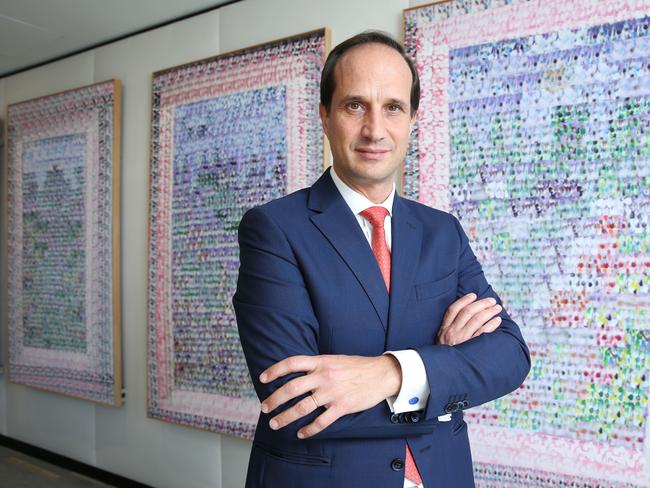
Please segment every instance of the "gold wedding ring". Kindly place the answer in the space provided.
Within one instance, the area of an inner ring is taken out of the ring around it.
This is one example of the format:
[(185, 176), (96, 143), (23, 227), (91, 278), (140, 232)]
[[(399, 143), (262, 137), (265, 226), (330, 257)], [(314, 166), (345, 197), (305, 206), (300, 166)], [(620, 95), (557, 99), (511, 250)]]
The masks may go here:
[(308, 395), (311, 397), (315, 404), (318, 409), (319, 405), (314, 396), (313, 395), (313, 394)]

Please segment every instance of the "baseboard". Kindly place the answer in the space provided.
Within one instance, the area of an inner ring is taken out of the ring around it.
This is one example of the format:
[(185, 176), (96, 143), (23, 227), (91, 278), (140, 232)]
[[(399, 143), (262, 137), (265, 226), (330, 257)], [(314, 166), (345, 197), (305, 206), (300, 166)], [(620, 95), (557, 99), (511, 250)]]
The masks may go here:
[(135, 488), (152, 488), (152, 487), (95, 467), (32, 445), (6, 436), (0, 435), (0, 445), (63, 468), (116, 487)]

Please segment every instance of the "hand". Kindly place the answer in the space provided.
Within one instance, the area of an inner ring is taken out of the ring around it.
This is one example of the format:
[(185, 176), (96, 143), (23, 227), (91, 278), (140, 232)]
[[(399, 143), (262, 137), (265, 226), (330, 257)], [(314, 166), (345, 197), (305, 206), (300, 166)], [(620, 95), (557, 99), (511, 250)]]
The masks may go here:
[(476, 294), (471, 293), (459, 299), (449, 306), (446, 312), (441, 326), (438, 332), (437, 339), (438, 344), (454, 345), (459, 344), (485, 333), (493, 332), (501, 324), (502, 318), (495, 315), (501, 312), (502, 307), (496, 303), (495, 299), (491, 297), (476, 301)]
[(304, 376), (292, 379), (264, 400), (261, 407), (264, 414), (272, 411), (289, 400), (310, 392), (311, 394), (272, 418), (269, 424), (272, 429), (277, 430), (311, 413), (319, 407), (326, 407), (324, 411), (311, 423), (298, 431), (298, 438), (305, 438), (315, 435), (344, 415), (369, 409), (389, 397), (398, 394), (401, 384), (401, 366), (391, 354), (373, 357), (338, 355), (319, 355), (317, 356), (292, 356), (273, 365), (260, 375), (260, 381), (264, 384), (291, 373), (306, 372)]

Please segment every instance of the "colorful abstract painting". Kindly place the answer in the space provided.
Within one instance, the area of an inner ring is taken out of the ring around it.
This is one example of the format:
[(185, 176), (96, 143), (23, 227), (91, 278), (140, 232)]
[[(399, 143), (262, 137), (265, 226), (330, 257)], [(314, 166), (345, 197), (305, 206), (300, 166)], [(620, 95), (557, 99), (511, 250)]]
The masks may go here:
[(328, 43), (325, 29), (155, 73), (153, 78), (150, 249), (149, 268), (148, 415), (153, 418), (252, 439), (260, 405), (252, 386), (241, 347), (231, 302), (239, 269), (237, 235), (238, 224), (247, 209), (311, 184), (323, 171), (324, 144), (318, 112), (320, 75)]
[(648, 414), (650, 387), (650, 1), (545, 0), (524, 2), (460, 1), (422, 7), (405, 11), (405, 44), (422, 78), (422, 101), (412, 146), (405, 164), (404, 187), (407, 196), (458, 215), (489, 280), (504, 300), (506, 308), (520, 325), (531, 350), (533, 365), (527, 381), (513, 394), (465, 413), (470, 427), (477, 487), (625, 487), (650, 486), (650, 444)]
[(119, 81), (108, 81), (8, 106), (7, 142), (8, 146), (8, 298), (9, 332), (9, 378), (12, 382), (105, 404), (119, 405), (122, 399), (119, 294), (119, 139), (120, 87)]

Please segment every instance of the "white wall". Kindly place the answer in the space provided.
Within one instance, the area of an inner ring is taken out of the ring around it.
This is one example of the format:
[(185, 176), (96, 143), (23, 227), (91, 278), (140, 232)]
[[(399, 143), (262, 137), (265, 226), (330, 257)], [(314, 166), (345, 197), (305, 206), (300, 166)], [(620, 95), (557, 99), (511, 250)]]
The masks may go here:
[[(4, 256), (4, 235), (0, 233), (3, 236), (0, 240), (0, 269), (0, 282), (3, 283), (0, 288), (3, 292), (0, 296), (0, 322), (3, 326), (0, 329), (0, 434), (6, 434), (6, 388), (3, 375), (6, 375), (6, 369), (7, 359), (6, 354), (7, 332), (4, 326), (5, 303), (2, 297), (4, 294), (4, 284), (1, 280), (4, 279), (4, 269), (5, 265), (4, 261), (1, 257)], [(0, 231), (4, 230), (5, 189), (1, 183), (0, 186)], [(5, 80), (0, 78), (0, 114), (3, 113), (5, 105), (4, 92)], [(0, 152), (0, 174), (3, 174), (5, 163), (4, 146)], [(3, 128), (2, 118), (0, 115), (0, 133)], [(0, 140), (4, 142), (4, 135), (0, 135)]]
[(410, 6), (408, 0), (329, 0), (244, 0), (221, 9), (4, 79), (0, 79), (0, 118), (6, 119), (6, 104), (113, 78), (121, 79), (123, 88), (122, 149), (122, 323), (124, 380), (127, 394), (125, 405), (117, 410), (8, 383), (6, 372), (0, 379), (0, 433), (156, 487), (238, 488), (243, 486), (250, 447), (249, 441), (186, 428), (146, 418), (146, 322), (147, 246), (150, 104), (151, 73), (160, 69), (322, 27), (331, 28), (333, 45), (365, 29), (382, 29), (401, 39), (402, 10)]

